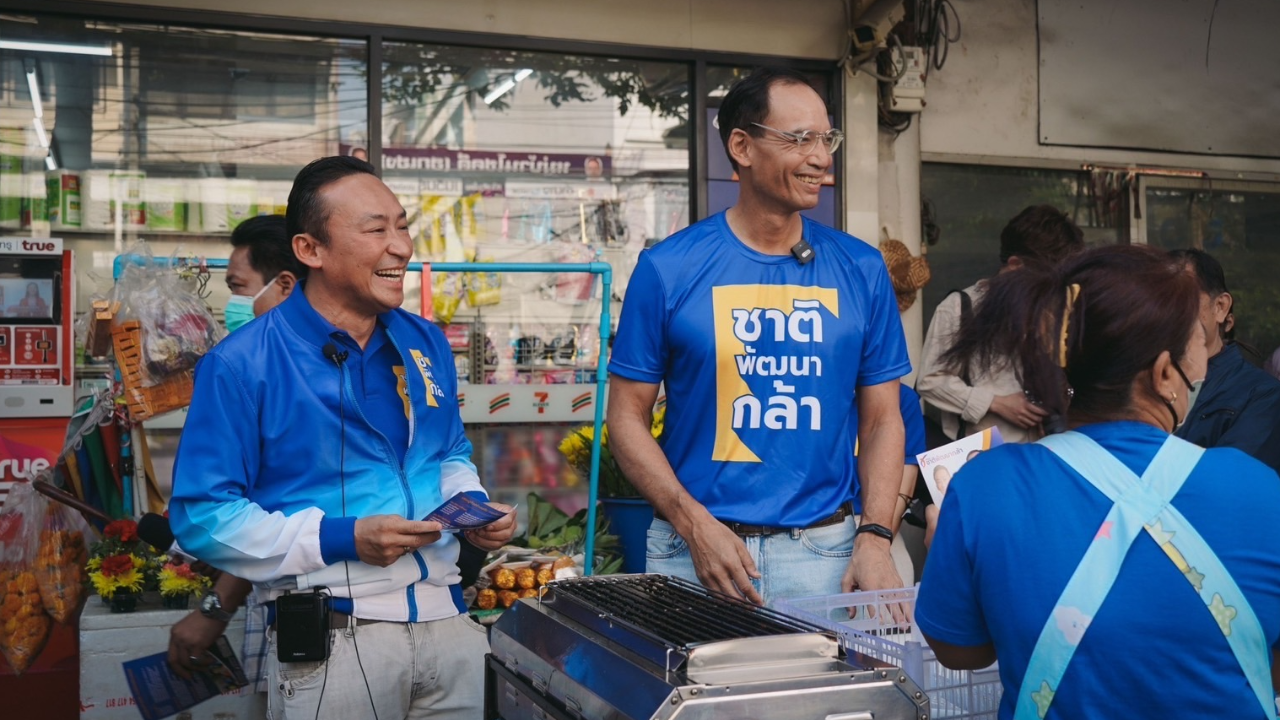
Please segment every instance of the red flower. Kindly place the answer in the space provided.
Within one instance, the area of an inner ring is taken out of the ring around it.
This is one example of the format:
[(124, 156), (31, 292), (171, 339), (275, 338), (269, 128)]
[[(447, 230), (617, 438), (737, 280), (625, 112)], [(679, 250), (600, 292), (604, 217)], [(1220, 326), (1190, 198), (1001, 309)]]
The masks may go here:
[(105, 535), (116, 539), (123, 543), (129, 543), (137, 540), (137, 524), (132, 520), (117, 520), (107, 524), (103, 531)]
[(102, 561), (101, 570), (102, 574), (107, 577), (114, 577), (133, 570), (133, 561), (129, 554), (120, 554), (107, 557)]

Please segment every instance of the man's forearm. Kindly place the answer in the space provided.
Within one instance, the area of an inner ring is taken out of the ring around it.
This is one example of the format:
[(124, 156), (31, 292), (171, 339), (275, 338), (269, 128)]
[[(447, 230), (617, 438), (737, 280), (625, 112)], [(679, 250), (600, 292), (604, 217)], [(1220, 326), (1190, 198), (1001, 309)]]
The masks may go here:
[(683, 487), (657, 442), (652, 437), (648, 423), (642, 418), (619, 418), (610, 419), (610, 445), (615, 458), (628, 479), (646, 500), (682, 534), (696, 517), (707, 512)]
[(865, 425), (867, 432), (859, 431), (861, 448), (858, 462), (863, 505), (862, 522), (882, 525), (896, 530), (897, 522), (894, 512), (902, 476), (905, 435), (900, 419), (896, 422), (885, 420)]
[(223, 610), (229, 613), (234, 613), (242, 605), (252, 589), (252, 583), (236, 576), (223, 572), (214, 583), (213, 590), (218, 596)]

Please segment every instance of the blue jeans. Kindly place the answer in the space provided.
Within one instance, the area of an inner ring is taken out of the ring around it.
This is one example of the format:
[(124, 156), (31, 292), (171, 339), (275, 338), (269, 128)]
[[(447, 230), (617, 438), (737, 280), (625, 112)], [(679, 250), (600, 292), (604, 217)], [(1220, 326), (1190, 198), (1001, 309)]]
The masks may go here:
[[(763, 536), (740, 537), (763, 578), (751, 581), (767, 605), (774, 606), (778, 600), (840, 594), (842, 579), (851, 559), (854, 533), (860, 517), (848, 517), (840, 524)], [(648, 531), (646, 572), (676, 576), (698, 584), (687, 542), (675, 532), (670, 522), (655, 518)], [(900, 536), (895, 536), (891, 551), (898, 571), (908, 586), (913, 581), (910, 560)]]

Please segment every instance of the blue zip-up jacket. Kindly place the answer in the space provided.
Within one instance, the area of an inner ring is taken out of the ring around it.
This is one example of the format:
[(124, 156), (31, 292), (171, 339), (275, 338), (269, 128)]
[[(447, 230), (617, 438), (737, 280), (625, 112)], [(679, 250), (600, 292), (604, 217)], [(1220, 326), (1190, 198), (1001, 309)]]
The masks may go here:
[(284, 591), (326, 586), (336, 599), (334, 605), (362, 618), (396, 621), (425, 621), (451, 617), (465, 611), (459, 586), (458, 542), (451, 533), (382, 569), (359, 561), (354, 545), (355, 519), (385, 513), (420, 520), (456, 492), (483, 493), (459, 415), (455, 368), (447, 340), (435, 325), (399, 309), (378, 316), (405, 369), (403, 379), (410, 401), (409, 444), (402, 458), (378, 429), (379, 418), (366, 416), (355, 397), (348, 371), (324, 356), (324, 345), (354, 342), (316, 312), (300, 289), (275, 309), (226, 337), (196, 367), (194, 394), (177, 453), (169, 517), (179, 544), (189, 553), (229, 573), (253, 581), (260, 601), (270, 601)]
[(1218, 354), (1209, 359), (1206, 379), (1189, 418), (1175, 433), (1178, 437), (1206, 448), (1219, 447), (1234, 447), (1259, 460), (1280, 473), (1280, 381), (1246, 361), (1236, 343), (1227, 343)]

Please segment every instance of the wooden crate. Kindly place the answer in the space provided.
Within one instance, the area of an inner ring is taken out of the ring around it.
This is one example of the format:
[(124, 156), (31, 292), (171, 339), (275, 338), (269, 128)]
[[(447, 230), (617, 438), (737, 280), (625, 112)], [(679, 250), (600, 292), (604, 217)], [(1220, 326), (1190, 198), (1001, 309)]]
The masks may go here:
[(126, 321), (113, 328), (112, 336), (116, 360), (121, 373), (124, 389), (124, 395), (132, 419), (137, 422), (190, 405), (193, 389), (192, 373), (188, 371), (169, 376), (159, 384), (148, 387), (143, 384), (144, 374), (143, 367), (141, 325), (139, 321)]

